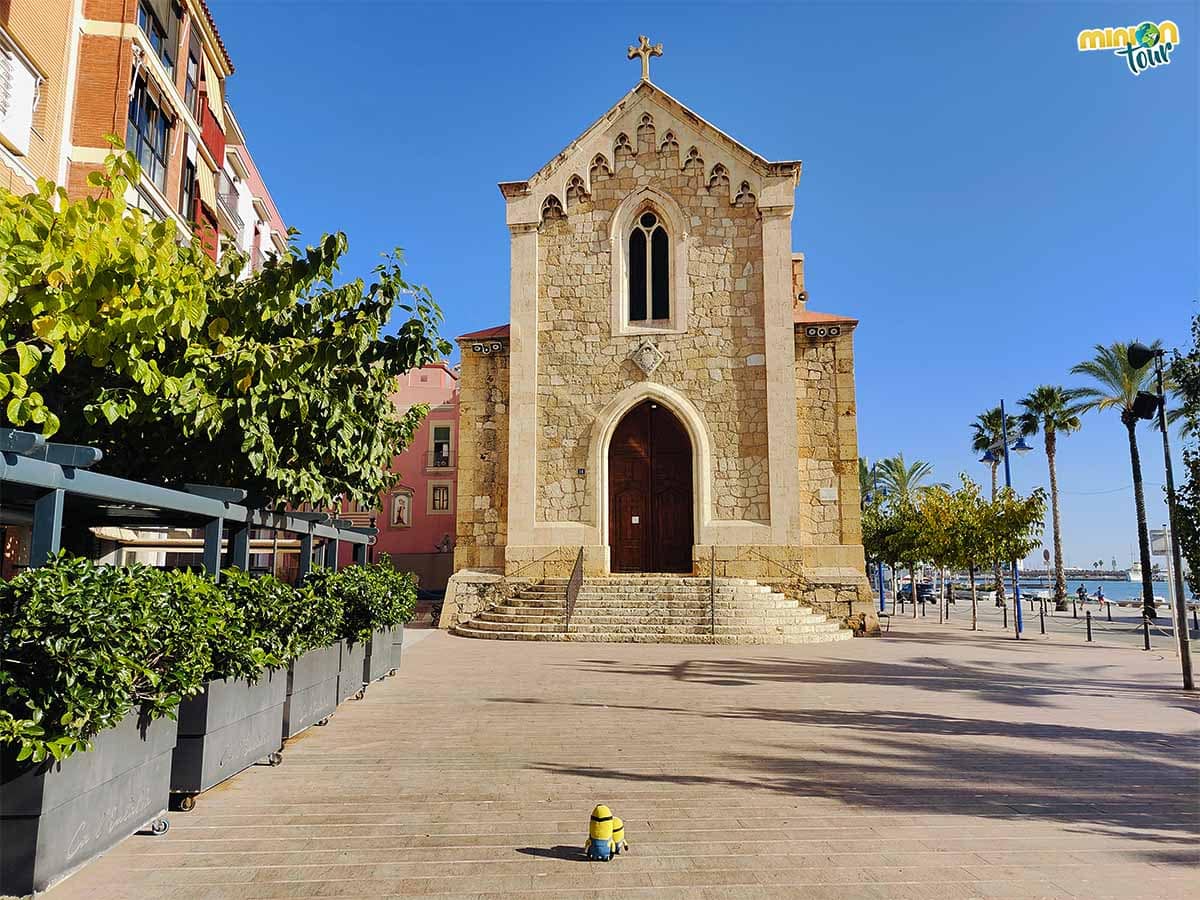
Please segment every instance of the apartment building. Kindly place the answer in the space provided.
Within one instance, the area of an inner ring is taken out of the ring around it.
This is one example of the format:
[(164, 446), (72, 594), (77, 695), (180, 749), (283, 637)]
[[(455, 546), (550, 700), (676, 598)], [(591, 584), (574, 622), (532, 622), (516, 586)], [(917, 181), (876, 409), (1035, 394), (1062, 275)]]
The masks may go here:
[[(404, 569), (419, 574), (421, 589), (443, 590), (452, 571), (456, 515), (459, 373), (444, 362), (425, 365), (400, 376), (391, 401), (401, 413), (420, 403), (430, 408), (408, 448), (393, 459), (391, 470), (399, 474), (401, 480), (371, 508), (346, 503), (341, 514), (356, 525), (368, 525), (373, 520), (379, 532), (371, 551), (376, 559), (386, 552)], [(348, 561), (348, 549), (343, 551), (344, 562)]]
[(14, 191), (32, 190), (36, 178), (44, 177), (66, 186), (71, 197), (88, 192), (87, 175), (100, 168), (110, 150), (109, 135), (118, 137), (137, 157), (144, 171), (141, 183), (131, 189), (128, 200), (154, 217), (175, 224), (182, 240), (198, 234), (213, 259), (234, 248), (247, 256), (246, 274), (287, 247), (287, 230), (250, 155), (244, 135), (226, 99), (226, 84), (235, 69), (205, 0), (0, 0), (0, 185)]

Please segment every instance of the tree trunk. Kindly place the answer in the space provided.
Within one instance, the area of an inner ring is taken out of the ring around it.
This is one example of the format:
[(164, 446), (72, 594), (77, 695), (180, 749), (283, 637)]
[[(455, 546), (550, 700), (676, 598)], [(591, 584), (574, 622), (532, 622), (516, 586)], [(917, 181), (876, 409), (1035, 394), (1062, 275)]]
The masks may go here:
[(894, 564), (889, 565), (892, 584), (893, 608), (892, 612), (895, 614), (899, 597), (898, 588), (898, 582), (896, 568)]
[(911, 565), (908, 569), (910, 576), (911, 597), (913, 608), (913, 618), (916, 619), (917, 617), (918, 597), (917, 584), (915, 577), (915, 568)]
[[(995, 607), (1000, 608), (1005, 606), (1005, 593), (1001, 568), (999, 560), (995, 560), (993, 568), (993, 576), (996, 587), (995, 598)], [(994, 461), (991, 465), (991, 499), (994, 504), (998, 491), (998, 473), (999, 461)]]
[(972, 609), (972, 631), (978, 630), (977, 609), (977, 594), (975, 572), (974, 564), (968, 566), (970, 585)]
[(940, 577), (940, 584), (938, 590), (938, 594), (939, 624), (944, 623), (945, 606), (946, 602), (944, 595), (945, 593), (945, 572), (944, 568), (939, 568), (938, 573)]
[(1143, 616), (1152, 621), (1155, 617), (1150, 551), (1145, 506), (1142, 475), (1135, 431), (1137, 421), (1130, 410), (1122, 412), (1122, 420), (1126, 425), (1129, 439), (1134, 488), (1143, 594)]
[(1049, 480), (1051, 500), (1054, 567), (1054, 578), (1053, 597), (1057, 603), (1064, 601), (1066, 596), (1066, 583), (1062, 551), (1061, 530), (1056, 465), (1056, 432), (1052, 429), (1044, 427), (1044, 436), (1046, 455), (1049, 473)]

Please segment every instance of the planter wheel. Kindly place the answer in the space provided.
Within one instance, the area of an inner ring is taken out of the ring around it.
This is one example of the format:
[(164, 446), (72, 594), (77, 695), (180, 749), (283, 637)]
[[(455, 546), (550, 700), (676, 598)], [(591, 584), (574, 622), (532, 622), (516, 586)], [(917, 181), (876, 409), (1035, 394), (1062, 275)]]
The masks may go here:
[(388, 673), (388, 677), (391, 677), (396, 675), (399, 669), (395, 668), (391, 668)]
[(326, 716), (315, 723), (316, 726), (322, 727), (328, 725), (330, 721), (330, 717)]
[(159, 836), (166, 834), (169, 830), (170, 824), (166, 818), (157, 818), (150, 824), (149, 829), (152, 835)]
[(364, 699), (366, 691), (366, 687), (361, 688), (354, 694), (353, 699), (358, 700)]
[(283, 760), (283, 755), (281, 751), (275, 751), (268, 755), (266, 761), (268, 766), (275, 767), (281, 764)]
[(196, 805), (196, 797), (192, 794), (186, 794), (182, 795), (176, 795), (174, 798), (174, 808), (182, 812), (188, 812), (194, 809)]

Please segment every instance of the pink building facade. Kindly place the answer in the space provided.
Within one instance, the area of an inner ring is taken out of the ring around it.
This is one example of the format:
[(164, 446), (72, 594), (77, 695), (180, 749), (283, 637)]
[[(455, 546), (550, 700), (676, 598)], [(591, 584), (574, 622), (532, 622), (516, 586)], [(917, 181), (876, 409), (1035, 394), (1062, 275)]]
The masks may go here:
[[(400, 568), (418, 573), (422, 590), (443, 590), (453, 569), (453, 548), (455, 538), (459, 412), (458, 373), (443, 362), (415, 369), (398, 378), (397, 390), (391, 399), (401, 413), (420, 403), (429, 406), (429, 411), (406, 451), (393, 458), (391, 469), (400, 475), (399, 483), (381, 497), (373, 510), (350, 505), (342, 513), (356, 524), (367, 525), (373, 516), (379, 533), (371, 552), (376, 560), (386, 552)], [(348, 551), (345, 547), (342, 562), (349, 562)]]

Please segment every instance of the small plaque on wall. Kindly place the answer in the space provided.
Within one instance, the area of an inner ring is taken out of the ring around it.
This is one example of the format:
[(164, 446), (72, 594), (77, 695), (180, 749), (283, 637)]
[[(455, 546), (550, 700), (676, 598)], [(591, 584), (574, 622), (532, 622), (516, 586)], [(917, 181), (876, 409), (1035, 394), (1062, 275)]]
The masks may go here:
[(832, 487), (823, 487), (819, 489), (819, 500), (823, 503), (832, 503), (837, 502), (838, 497), (836, 488)]

